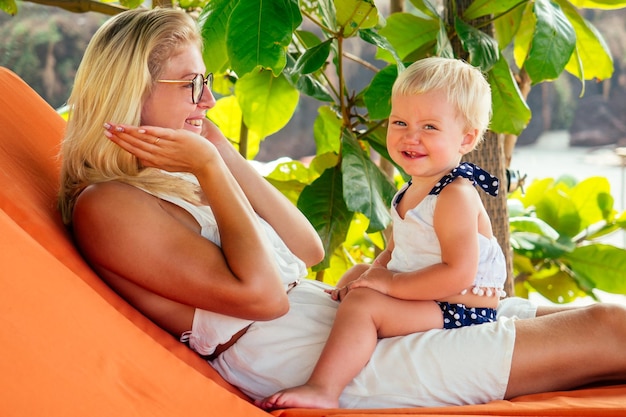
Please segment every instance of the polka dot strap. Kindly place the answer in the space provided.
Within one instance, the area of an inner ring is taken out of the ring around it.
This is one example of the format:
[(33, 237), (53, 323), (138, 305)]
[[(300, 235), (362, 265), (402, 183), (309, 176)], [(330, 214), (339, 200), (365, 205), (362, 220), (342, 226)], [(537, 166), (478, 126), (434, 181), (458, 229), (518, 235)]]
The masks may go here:
[(499, 182), (498, 178), (490, 174), (486, 171), (471, 163), (465, 162), (455, 168), (448, 174), (443, 177), (432, 189), (429, 194), (434, 195), (438, 195), (443, 189), (447, 185), (459, 176), (468, 179), (473, 182), (474, 185), (493, 196), (497, 196), (498, 192)]

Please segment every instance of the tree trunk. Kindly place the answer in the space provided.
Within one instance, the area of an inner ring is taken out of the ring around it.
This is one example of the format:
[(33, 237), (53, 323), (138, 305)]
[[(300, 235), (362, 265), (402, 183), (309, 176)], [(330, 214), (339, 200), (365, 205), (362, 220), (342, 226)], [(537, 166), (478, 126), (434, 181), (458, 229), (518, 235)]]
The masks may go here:
[[(505, 285), (505, 290), (510, 297), (514, 294), (512, 259), (512, 250), (509, 242), (510, 236), (507, 202), (507, 191), (506, 170), (504, 150), (504, 136), (488, 131), (482, 144), (474, 151), (467, 155), (464, 159), (471, 161), (500, 179), (500, 194), (495, 198), (480, 192), (481, 198), (491, 219), (494, 233), (504, 252), (506, 258), (507, 272), (507, 279)], [(463, 11), (471, 4), (472, 0), (445, 0), (445, 12), (446, 22), (449, 27), (454, 27), (454, 15), (462, 15)], [(455, 56), (467, 60), (469, 55), (463, 49), (457, 37), (451, 40)], [(490, 24), (485, 26), (482, 30), (493, 35), (493, 26)]]

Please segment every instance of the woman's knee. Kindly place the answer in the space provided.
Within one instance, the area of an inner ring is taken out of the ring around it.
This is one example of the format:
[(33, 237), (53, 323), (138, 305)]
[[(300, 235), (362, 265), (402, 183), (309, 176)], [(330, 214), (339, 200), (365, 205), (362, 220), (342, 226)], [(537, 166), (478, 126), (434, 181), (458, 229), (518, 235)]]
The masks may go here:
[(589, 320), (591, 325), (604, 333), (607, 333), (622, 339), (626, 340), (626, 307), (617, 304), (605, 303), (598, 303), (586, 307)]

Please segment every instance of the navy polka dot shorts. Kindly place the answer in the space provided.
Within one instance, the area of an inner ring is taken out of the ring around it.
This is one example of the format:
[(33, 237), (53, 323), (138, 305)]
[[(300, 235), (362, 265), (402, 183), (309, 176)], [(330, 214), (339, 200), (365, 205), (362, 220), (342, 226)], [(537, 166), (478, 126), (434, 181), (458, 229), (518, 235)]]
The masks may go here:
[(437, 302), (443, 313), (444, 329), (451, 329), (481, 324), (496, 321), (496, 309), (492, 308), (484, 308), (480, 307), (476, 308), (469, 308), (462, 304), (452, 304), (445, 302)]

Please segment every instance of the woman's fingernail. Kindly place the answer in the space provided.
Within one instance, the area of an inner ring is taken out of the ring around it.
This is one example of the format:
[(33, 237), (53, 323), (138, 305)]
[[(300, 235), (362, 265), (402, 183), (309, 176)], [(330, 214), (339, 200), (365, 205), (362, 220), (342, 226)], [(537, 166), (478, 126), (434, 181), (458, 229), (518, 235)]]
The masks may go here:
[(113, 136), (113, 134), (107, 130), (105, 130), (104, 135), (108, 138), (112, 138)]
[(120, 126), (118, 126), (114, 129), (119, 132), (124, 132), (124, 128)]
[(103, 125), (103, 127), (107, 130), (111, 129), (112, 126), (108, 123), (106, 121)]
[(146, 130), (144, 129), (138, 129), (138, 133), (142, 133), (140, 134), (146, 133)]

